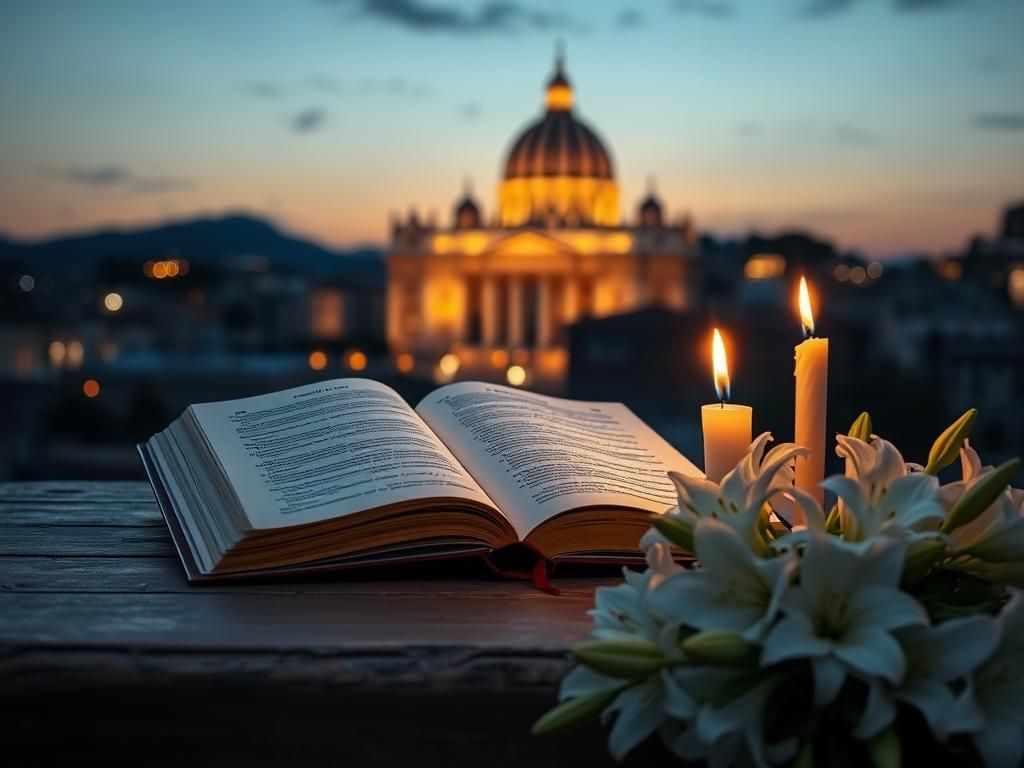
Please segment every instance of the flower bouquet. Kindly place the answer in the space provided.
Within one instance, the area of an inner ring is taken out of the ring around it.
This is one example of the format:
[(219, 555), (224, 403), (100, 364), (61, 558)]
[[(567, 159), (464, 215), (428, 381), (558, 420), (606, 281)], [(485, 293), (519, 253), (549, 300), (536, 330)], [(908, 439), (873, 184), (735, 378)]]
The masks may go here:
[[(559, 704), (535, 723), (534, 733), (551, 732), (594, 717), (611, 724), (607, 746), (617, 761), (654, 734), (682, 761), (714, 765), (899, 765), (904, 752), (919, 760), (1018, 767), (1024, 757), (1024, 593), (1014, 588), (1024, 585), (1024, 491), (1008, 488), (1020, 461), (985, 468), (967, 440), (975, 415), (972, 409), (937, 438), (925, 465), (908, 464), (892, 444), (873, 434), (868, 414), (861, 414), (847, 435), (837, 436), (837, 454), (845, 460), (845, 475), (826, 478), (822, 486), (838, 499), (829, 510), (793, 486), (793, 461), (807, 451), (790, 443), (767, 449), (771, 436), (763, 433), (721, 484), (672, 473), (679, 505), (654, 518), (642, 542), (648, 566), (644, 573), (624, 570), (625, 583), (597, 590), (593, 632), (572, 651), (578, 664), (562, 682)], [(798, 504), (807, 525), (791, 529), (772, 509)], [(941, 486), (936, 474), (960, 458), (962, 478)], [(679, 551), (695, 555), (694, 567), (685, 569), (674, 560)]]

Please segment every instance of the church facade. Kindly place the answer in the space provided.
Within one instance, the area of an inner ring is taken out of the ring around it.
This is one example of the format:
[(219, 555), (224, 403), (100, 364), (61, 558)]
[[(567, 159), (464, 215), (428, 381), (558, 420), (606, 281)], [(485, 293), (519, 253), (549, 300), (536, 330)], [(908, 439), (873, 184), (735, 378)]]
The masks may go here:
[(497, 210), (488, 224), (469, 190), (455, 207), (450, 228), (420, 221), (415, 214), (393, 222), (392, 245), (388, 255), (387, 332), (389, 347), (399, 370), (431, 375), (440, 382), (462, 379), (501, 381), (557, 393), (563, 386), (568, 366), (566, 328), (581, 318), (607, 316), (654, 305), (683, 310), (693, 305), (697, 262), (694, 229), (688, 219), (669, 224), (653, 191), (642, 201), (632, 224), (623, 223), (612, 159), (600, 138), (575, 114), (572, 89), (559, 56), (554, 75), (547, 85), (544, 115), (526, 128), (510, 146), (498, 192)]

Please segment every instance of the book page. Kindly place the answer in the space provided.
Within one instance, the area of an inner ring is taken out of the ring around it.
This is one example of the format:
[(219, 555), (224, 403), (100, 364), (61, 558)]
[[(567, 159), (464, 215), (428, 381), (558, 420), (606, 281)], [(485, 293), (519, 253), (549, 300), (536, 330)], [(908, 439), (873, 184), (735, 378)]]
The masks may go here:
[(381, 383), (351, 378), (318, 383), (266, 395), (230, 401), (194, 405), (191, 409), (214, 455), (218, 458), (253, 528), (270, 528), (306, 523), (341, 516), (389, 504), (440, 497), (470, 500), (493, 506), (491, 500), (426, 424), (396, 392)]
[(677, 502), (676, 492), (666, 473), (671, 470), (700, 476), (697, 468), (622, 404), (574, 401), (530, 393), (500, 385), (470, 382), (447, 385), (431, 393), (417, 407), (418, 412), (501, 508), (523, 540), (537, 525), (564, 511), (591, 506), (618, 506), (660, 513)]

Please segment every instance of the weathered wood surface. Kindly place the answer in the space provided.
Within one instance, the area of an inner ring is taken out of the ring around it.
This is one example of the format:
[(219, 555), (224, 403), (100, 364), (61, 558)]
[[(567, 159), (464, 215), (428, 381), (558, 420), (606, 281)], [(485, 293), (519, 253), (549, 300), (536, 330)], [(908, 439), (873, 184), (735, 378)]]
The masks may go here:
[(8, 713), (2, 725), (5, 764), (39, 765), (42, 756), (61, 756), (85, 764), (258, 763), (373, 765), (558, 765), (607, 762), (597, 733), (570, 739), (537, 740), (527, 737), (529, 723), (553, 703), (558, 682), (569, 666), (567, 648), (587, 633), (595, 579), (558, 582), (564, 594), (554, 598), (521, 583), (496, 580), (471, 564), (346, 574), (326, 579), (190, 588), (148, 486), (141, 483), (0, 483), (0, 703)]

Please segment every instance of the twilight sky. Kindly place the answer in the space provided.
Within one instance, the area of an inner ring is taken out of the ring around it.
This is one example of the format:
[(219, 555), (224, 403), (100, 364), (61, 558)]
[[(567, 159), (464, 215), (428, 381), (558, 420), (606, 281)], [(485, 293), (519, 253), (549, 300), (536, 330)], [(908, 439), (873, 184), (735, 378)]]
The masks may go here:
[(691, 211), (700, 228), (723, 234), (801, 226), (875, 255), (957, 249), (971, 232), (993, 232), (1002, 206), (1024, 196), (1024, 0), (247, 0), (4, 0), (0, 8), (0, 233), (31, 238), (110, 225), (134, 225), (197, 214), (243, 209), (270, 215), (290, 230), (338, 245), (385, 241), (390, 211), (436, 210), (445, 222), (466, 176), (471, 177), (488, 217), (493, 211), (502, 158), (512, 137), (539, 112), (556, 38), (565, 39), (578, 112), (610, 146), (628, 218), (652, 173), (670, 212)]

